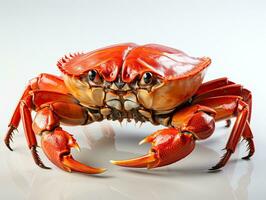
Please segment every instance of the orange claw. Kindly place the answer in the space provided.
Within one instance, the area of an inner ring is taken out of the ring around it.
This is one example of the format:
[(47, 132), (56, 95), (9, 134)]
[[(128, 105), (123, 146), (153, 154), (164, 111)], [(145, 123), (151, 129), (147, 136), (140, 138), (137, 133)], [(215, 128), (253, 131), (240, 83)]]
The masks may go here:
[(57, 166), (62, 169), (69, 172), (74, 171), (90, 174), (96, 174), (101, 173), (105, 171), (105, 169), (101, 168), (94, 168), (83, 164), (74, 159), (70, 153), (70, 148), (75, 148), (79, 151), (79, 147), (75, 139), (68, 133), (60, 128), (56, 128), (53, 132), (43, 133), (41, 142), (43, 151), (51, 162), (52, 162)]
[(148, 143), (146, 142), (153, 144), (148, 154), (135, 158), (127, 160), (115, 161), (111, 160), (110, 162), (116, 165), (127, 167), (141, 168), (146, 167), (149, 169), (163, 166), (168, 165), (177, 161), (185, 157), (191, 153), (195, 146), (195, 139), (191, 133), (180, 133), (177, 129), (173, 128), (166, 129), (160, 130), (147, 137), (142, 140), (139, 144)]
[(68, 171), (71, 172), (71, 170), (72, 170), (84, 173), (93, 174), (103, 173), (103, 172), (107, 170), (103, 168), (94, 168), (83, 164), (77, 161), (70, 155), (66, 155), (62, 157), (62, 162), (67, 169), (68, 167)]
[(150, 164), (156, 161), (157, 160), (155, 154), (151, 152), (151, 153), (148, 154), (140, 157), (127, 160), (123, 160), (119, 161), (110, 160), (111, 163), (117, 165), (127, 167), (141, 168), (149, 166), (149, 164)]

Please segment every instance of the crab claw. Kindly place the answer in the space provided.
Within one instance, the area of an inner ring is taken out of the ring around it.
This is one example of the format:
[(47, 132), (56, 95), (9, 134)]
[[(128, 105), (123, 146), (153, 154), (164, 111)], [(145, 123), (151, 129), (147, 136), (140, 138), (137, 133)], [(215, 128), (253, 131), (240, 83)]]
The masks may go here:
[(140, 157), (127, 160), (116, 161), (112, 160), (110, 162), (116, 165), (127, 167), (131, 167), (140, 168), (147, 167), (148, 169), (160, 167), (173, 163), (185, 157), (192, 152), (195, 146), (195, 139), (191, 133), (180, 133), (177, 129), (173, 128), (166, 129), (160, 130), (154, 133), (142, 140), (139, 144), (149, 143), (153, 144), (148, 154)]
[(75, 160), (70, 153), (71, 148), (75, 148), (79, 151), (79, 147), (75, 139), (68, 133), (60, 128), (56, 128), (53, 132), (44, 133), (42, 136), (41, 144), (44, 152), (50, 161), (54, 163), (55, 165), (64, 170), (69, 172), (74, 171), (90, 174), (96, 174), (101, 173), (105, 171), (105, 169), (101, 168), (94, 168), (83, 164)]

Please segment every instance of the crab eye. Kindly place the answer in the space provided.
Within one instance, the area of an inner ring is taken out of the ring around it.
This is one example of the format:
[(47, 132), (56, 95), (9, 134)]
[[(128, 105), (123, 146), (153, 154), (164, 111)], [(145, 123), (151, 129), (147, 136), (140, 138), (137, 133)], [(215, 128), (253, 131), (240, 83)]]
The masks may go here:
[(101, 78), (97, 71), (95, 70), (90, 70), (88, 73), (88, 74), (87, 78), (90, 83), (96, 83), (97, 84), (101, 83)]
[(140, 82), (142, 85), (146, 85), (151, 83), (153, 79), (153, 77), (152, 73), (149, 72), (145, 72), (147, 73), (144, 73)]
[(88, 75), (88, 79), (91, 81), (94, 81), (95, 78), (97, 74), (98, 73), (94, 70), (90, 70), (92, 71), (89, 71)]

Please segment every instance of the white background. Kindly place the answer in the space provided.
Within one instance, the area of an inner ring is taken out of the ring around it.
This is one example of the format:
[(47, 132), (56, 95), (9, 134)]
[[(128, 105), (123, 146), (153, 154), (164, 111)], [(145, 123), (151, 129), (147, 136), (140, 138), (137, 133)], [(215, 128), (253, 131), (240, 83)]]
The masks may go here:
[[(266, 180), (266, 163), (265, 104), (266, 100), (265, 89), (266, 82), (265, 73), (266, 35), (266, 3), (262, 0), (215, 1), (211, 0), (177, 1), (153, 1), (149, 0), (135, 1), (122, 0), (106, 1), (81, 1), (68, 0), (60, 1), (0, 0), (0, 72), (1, 110), (0, 181), (0, 193), (1, 199), (157, 199), (264, 199), (266, 195), (265, 188)], [(224, 169), (217, 173), (208, 173), (208, 169), (218, 161), (230, 130), (223, 127), (225, 123), (218, 123), (217, 128), (212, 138), (199, 143), (191, 155), (182, 161), (166, 167), (154, 170), (134, 170), (121, 168), (108, 164), (109, 159), (120, 159), (133, 157), (145, 153), (150, 146), (139, 147), (137, 143), (145, 136), (160, 128), (146, 124), (139, 128), (133, 124), (124, 124), (121, 128), (118, 123), (105, 122), (84, 127), (65, 128), (75, 135), (82, 148), (81, 153), (73, 152), (77, 159), (90, 165), (107, 167), (109, 170), (104, 174), (97, 176), (91, 176), (75, 173), (70, 174), (60, 170), (47, 160), (40, 149), (40, 153), (46, 165), (51, 166), (53, 170), (42, 170), (35, 165), (27, 148), (21, 126), (14, 139), (14, 152), (10, 152), (2, 142), (10, 117), (21, 94), (28, 80), (43, 72), (59, 74), (56, 63), (59, 58), (68, 52), (85, 51), (121, 42), (158, 43), (180, 49), (194, 56), (210, 56), (213, 62), (206, 76), (205, 80), (226, 76), (238, 83), (242, 84), (253, 92), (253, 113), (251, 126), (255, 136), (256, 152), (254, 158), (249, 161), (244, 161), (239, 158), (245, 154), (245, 145), (241, 143), (237, 151)]]

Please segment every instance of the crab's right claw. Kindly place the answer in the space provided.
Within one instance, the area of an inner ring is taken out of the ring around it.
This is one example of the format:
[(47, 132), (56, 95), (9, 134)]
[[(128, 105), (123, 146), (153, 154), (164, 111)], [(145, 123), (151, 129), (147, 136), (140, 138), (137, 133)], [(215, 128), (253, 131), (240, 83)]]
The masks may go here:
[(146, 142), (153, 144), (148, 154), (140, 157), (127, 160), (116, 161), (112, 160), (110, 162), (116, 165), (127, 167), (143, 168), (144, 167), (150, 168), (154, 168), (163, 166), (168, 165), (177, 161), (185, 157), (192, 152), (195, 146), (195, 140), (194, 136), (190, 133), (180, 133), (177, 129), (173, 128), (166, 129), (160, 130), (142, 140), (139, 144), (148, 143)]
[(43, 133), (41, 142), (42, 148), (44, 152), (50, 161), (54, 163), (55, 165), (64, 170), (69, 172), (74, 171), (90, 174), (96, 174), (101, 173), (105, 171), (105, 169), (101, 168), (94, 168), (83, 164), (74, 159), (70, 153), (70, 148), (75, 148), (79, 151), (79, 147), (75, 139), (68, 133), (60, 128), (56, 128), (53, 132), (45, 133)]

